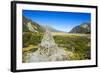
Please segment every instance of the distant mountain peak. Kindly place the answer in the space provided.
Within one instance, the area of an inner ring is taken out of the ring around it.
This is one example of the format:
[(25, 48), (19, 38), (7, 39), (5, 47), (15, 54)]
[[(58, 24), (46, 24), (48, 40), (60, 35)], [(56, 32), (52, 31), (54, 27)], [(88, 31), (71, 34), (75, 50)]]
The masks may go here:
[(46, 29), (50, 30), (52, 32), (61, 32), (61, 31), (56, 29), (51, 26), (47, 25), (42, 25), (43, 28)]
[(82, 33), (87, 34), (91, 33), (91, 27), (90, 23), (83, 23), (73, 28), (72, 29), (69, 33)]

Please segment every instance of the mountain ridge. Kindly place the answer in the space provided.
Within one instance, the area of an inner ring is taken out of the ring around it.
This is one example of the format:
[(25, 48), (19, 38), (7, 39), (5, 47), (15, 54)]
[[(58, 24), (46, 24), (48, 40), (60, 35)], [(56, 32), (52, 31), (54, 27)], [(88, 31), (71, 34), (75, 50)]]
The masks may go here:
[(48, 25), (42, 26), (44, 25), (40, 25), (40, 24), (36, 22), (31, 20), (32, 19), (29, 19), (24, 16), (23, 17), (23, 31), (30, 32), (44, 32), (47, 27), (51, 32), (62, 32), (58, 30), (57, 30), (52, 27)]
[(70, 33), (79, 33), (90, 34), (91, 32), (91, 28), (90, 23), (84, 22), (86, 23), (83, 23), (79, 25), (72, 28), (69, 32)]

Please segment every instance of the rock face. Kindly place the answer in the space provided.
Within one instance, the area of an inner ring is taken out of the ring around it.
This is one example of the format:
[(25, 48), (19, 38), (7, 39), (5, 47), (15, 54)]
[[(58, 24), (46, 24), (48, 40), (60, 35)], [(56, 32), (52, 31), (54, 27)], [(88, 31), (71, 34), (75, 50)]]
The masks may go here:
[(45, 31), (43, 27), (36, 22), (31, 20), (31, 19), (26, 18), (28, 17), (23, 16), (23, 32), (44, 32)]
[(36, 52), (30, 53), (29, 52), (27, 62), (39, 62), (52, 61), (62, 61), (68, 59), (66, 57), (66, 53), (63, 48), (59, 48), (55, 42), (51, 33), (47, 28), (46, 31), (44, 34), (43, 38), (41, 42), (38, 46), (38, 50)]

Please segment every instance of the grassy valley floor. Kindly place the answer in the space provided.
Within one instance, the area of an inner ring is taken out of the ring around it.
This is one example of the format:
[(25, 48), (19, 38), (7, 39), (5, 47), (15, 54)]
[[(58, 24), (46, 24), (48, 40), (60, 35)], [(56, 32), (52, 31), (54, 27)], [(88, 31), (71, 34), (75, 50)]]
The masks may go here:
[[(90, 43), (91, 41), (90, 34), (73, 34), (69, 33), (71, 34), (67, 33), (59, 33), (53, 32), (52, 34), (56, 43), (56, 45), (57, 43), (59, 47), (63, 48), (66, 52), (67, 53), (69, 53), (68, 59), (66, 60), (84, 60), (91, 59), (91, 43)], [(38, 49), (38, 45), (40, 44), (43, 37), (43, 34), (39, 33), (37, 33), (25, 32), (23, 35), (23, 44), (22, 53), (23, 59), (22, 57), (23, 63), (24, 63), (27, 58), (26, 55), (27, 53), (34, 52)]]

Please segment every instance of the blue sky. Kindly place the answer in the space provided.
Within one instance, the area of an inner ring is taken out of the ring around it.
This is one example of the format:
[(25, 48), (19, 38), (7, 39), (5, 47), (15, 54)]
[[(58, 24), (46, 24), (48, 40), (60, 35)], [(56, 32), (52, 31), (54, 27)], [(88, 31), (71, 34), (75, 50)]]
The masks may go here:
[(47, 25), (52, 27), (58, 30), (68, 32), (74, 27), (81, 24), (85, 22), (91, 22), (91, 14), (89, 13), (83, 13), (69, 12), (62, 12), (48, 11), (43, 11), (29, 10), (23, 10), (22, 14), (23, 13), (22, 15), (29, 19), (31, 19), (31, 20), (36, 22), (40, 24), (41, 25)]

